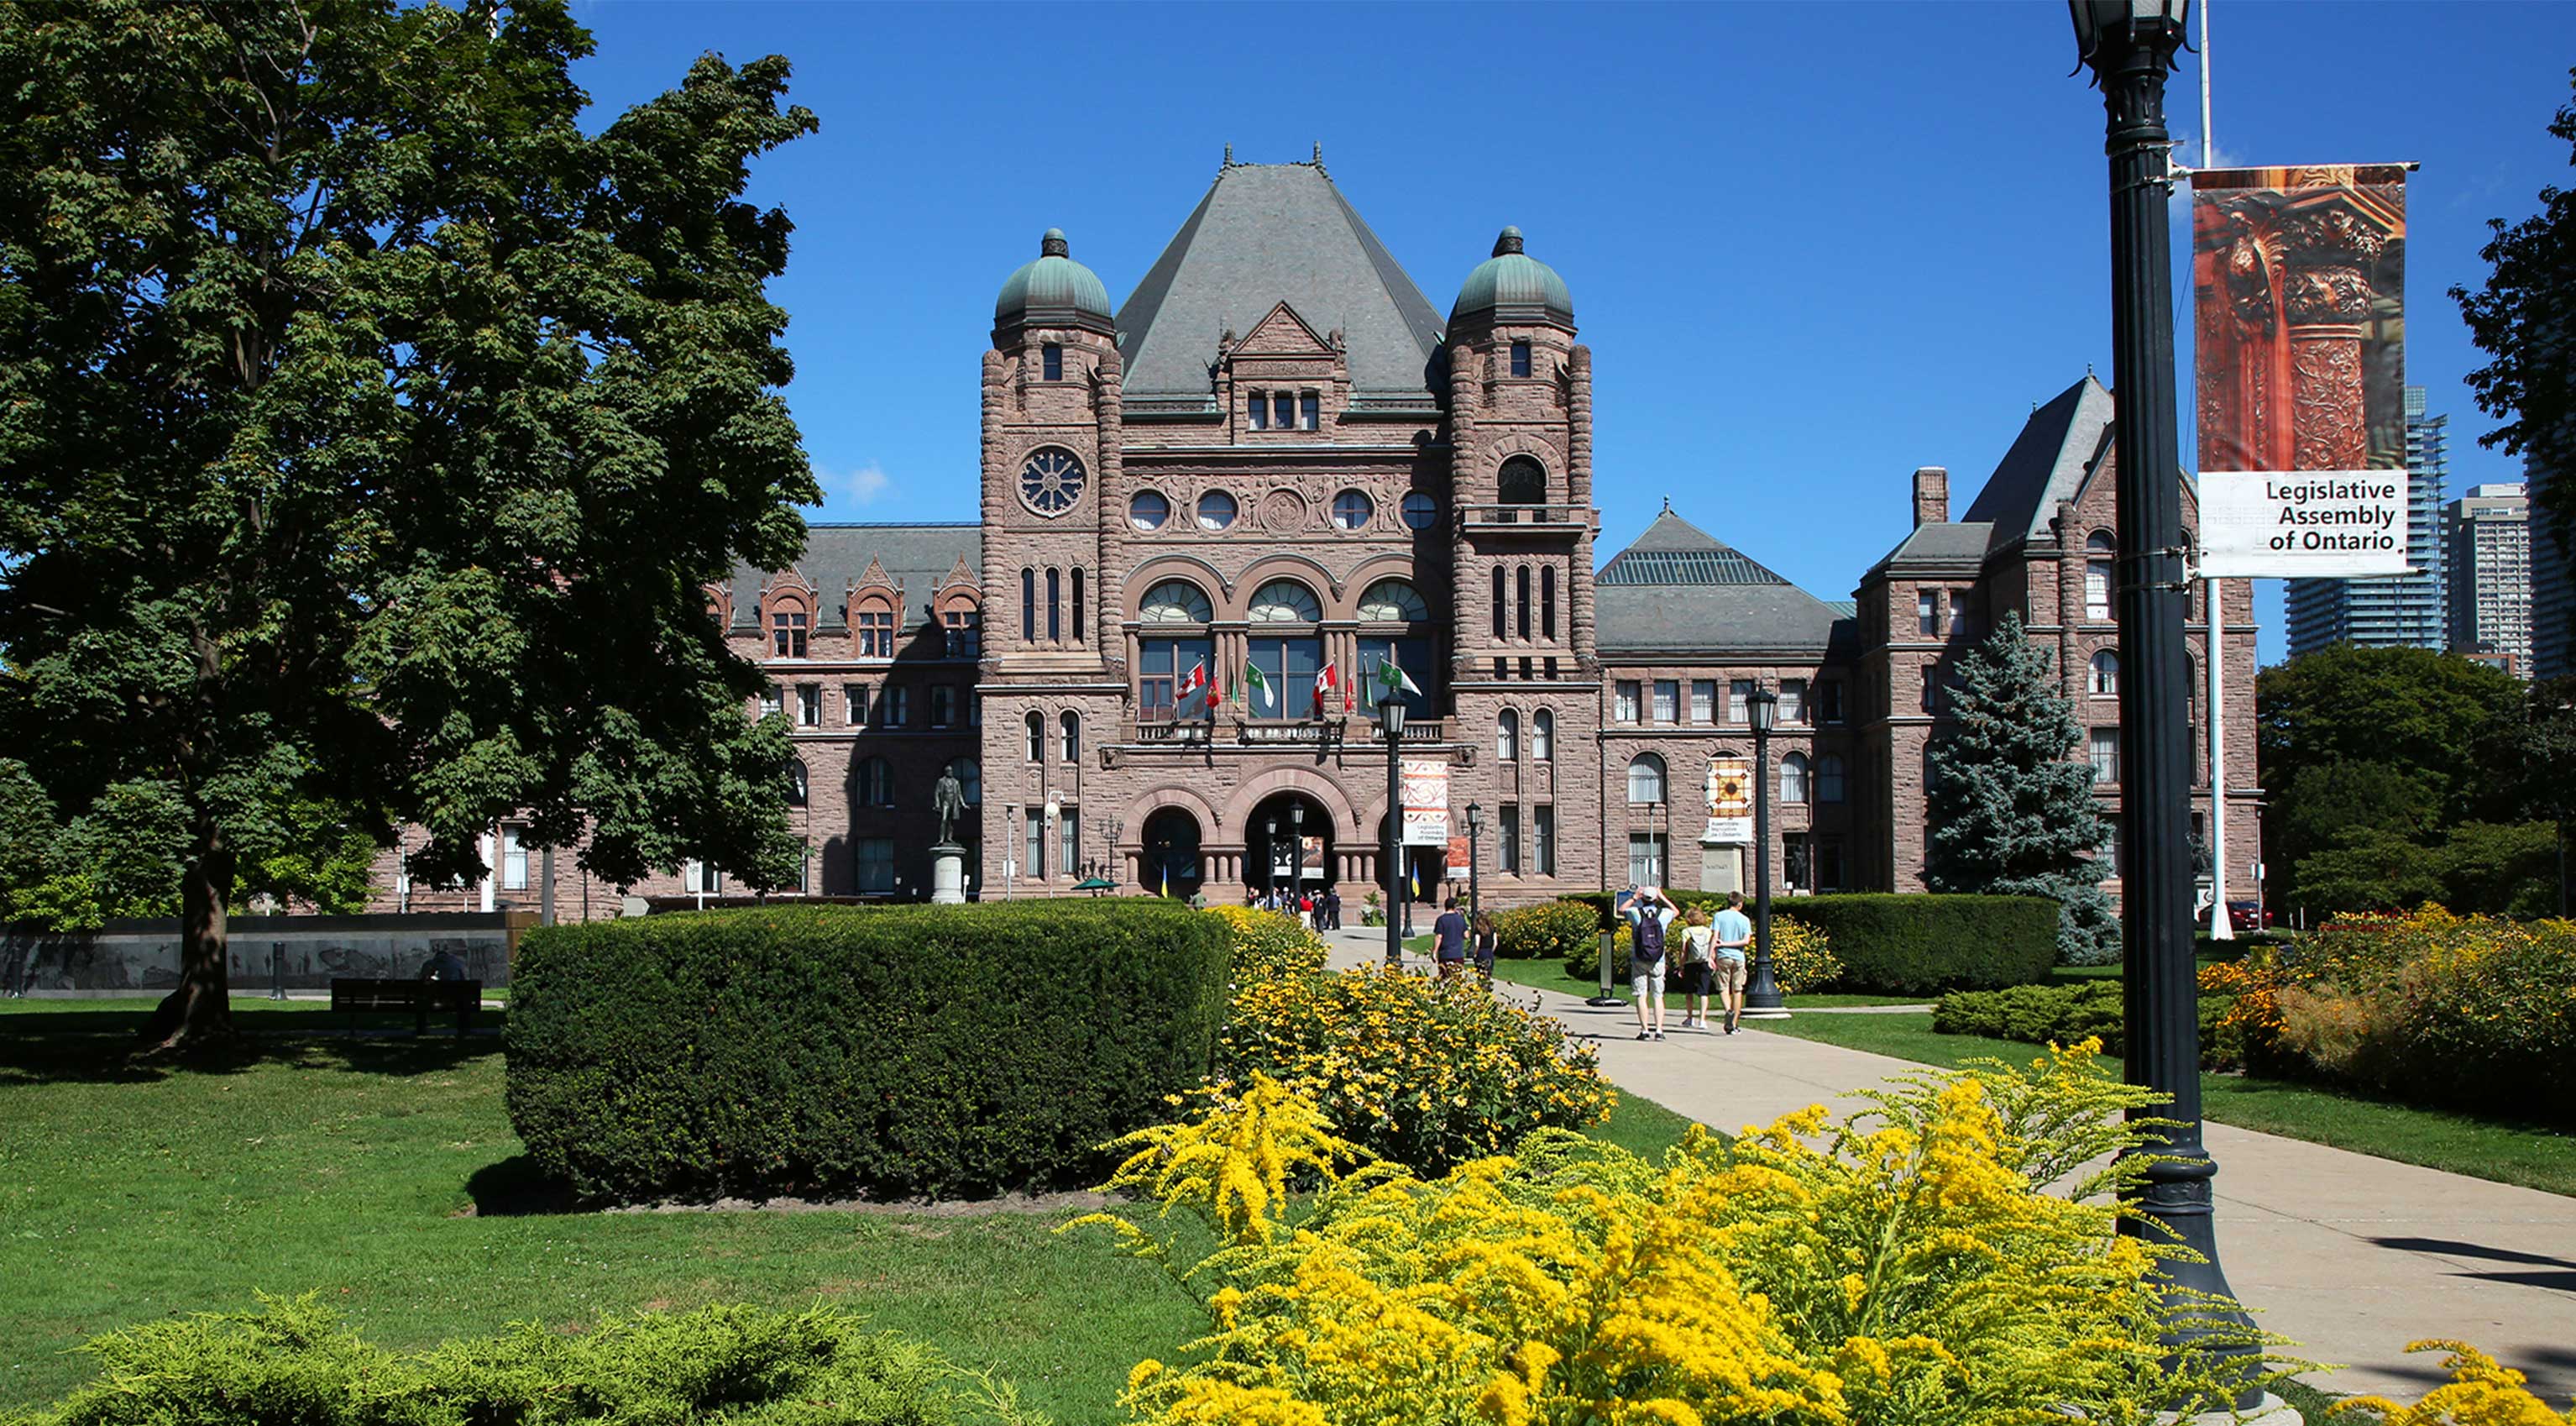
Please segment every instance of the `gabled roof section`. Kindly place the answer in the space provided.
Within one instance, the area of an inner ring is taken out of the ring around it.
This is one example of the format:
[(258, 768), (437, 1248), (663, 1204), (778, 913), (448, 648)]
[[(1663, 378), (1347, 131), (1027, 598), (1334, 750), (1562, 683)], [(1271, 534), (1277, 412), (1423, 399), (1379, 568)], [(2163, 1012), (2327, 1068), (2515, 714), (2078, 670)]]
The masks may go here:
[[(904, 589), (909, 602), (900, 624), (907, 629), (926, 618), (924, 594), (960, 568), (972, 572), (980, 567), (981, 529), (977, 523), (808, 523), (806, 548), (793, 567), (821, 592), (816, 628), (834, 631), (844, 627), (843, 592), (875, 575)], [(733, 626), (737, 631), (756, 627), (764, 571), (738, 566), (731, 579)]]
[(1602, 654), (1759, 651), (1825, 652), (1834, 641), (1837, 622), (1849, 618), (1666, 508), (1637, 540), (1613, 558), (1595, 578), (1596, 642)]
[(1317, 163), (1226, 166), (1117, 314), (1128, 394), (1205, 396), (1211, 389), (1208, 369), (1223, 331), (1247, 333), (1276, 305), (1286, 301), (1312, 329), (1343, 331), (1354, 390), (1423, 393), (1432, 390), (1428, 371), (1444, 328), (1436, 311)]
[(2035, 411), (1967, 511), (1963, 523), (1990, 524), (1993, 540), (2004, 543), (2044, 533), (2059, 501), (2075, 499), (2111, 437), (2113, 394), (2090, 374)]

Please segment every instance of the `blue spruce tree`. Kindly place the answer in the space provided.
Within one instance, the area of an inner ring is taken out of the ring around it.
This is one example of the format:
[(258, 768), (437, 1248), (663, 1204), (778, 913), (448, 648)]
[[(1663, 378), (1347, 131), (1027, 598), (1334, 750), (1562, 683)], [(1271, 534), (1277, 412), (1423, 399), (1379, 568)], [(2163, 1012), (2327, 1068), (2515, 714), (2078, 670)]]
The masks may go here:
[(2056, 688), (2052, 654), (2028, 641), (2018, 614), (2007, 614), (1987, 639), (1960, 658), (1950, 727), (1929, 746), (1927, 882), (1935, 892), (2046, 896), (2060, 902), (2059, 960), (2070, 965), (2112, 964), (2121, 958), (2121, 933), (2094, 859), (2105, 829), (2092, 792), (2094, 773), (2089, 763), (2071, 760), (2082, 735), (2070, 703)]

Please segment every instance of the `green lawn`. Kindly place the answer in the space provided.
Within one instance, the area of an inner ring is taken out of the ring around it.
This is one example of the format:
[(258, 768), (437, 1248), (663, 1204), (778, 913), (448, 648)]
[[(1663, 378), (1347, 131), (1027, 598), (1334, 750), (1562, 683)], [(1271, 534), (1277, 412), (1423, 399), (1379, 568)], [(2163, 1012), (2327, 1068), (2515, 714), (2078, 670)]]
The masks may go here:
[[(2205, 1114), (2210, 1120), (2458, 1173), (2576, 1196), (2576, 1134), (2540, 1126), (2486, 1119), (2455, 1112), (2381, 1102), (2317, 1086), (2234, 1075), (2206, 1074), (2202, 1079)], [(1935, 1065), (1954, 1066), (1966, 1058), (1993, 1057), (2021, 1065), (2040, 1052), (2038, 1047), (2013, 1041), (1934, 1033), (1929, 1017), (1821, 1015), (1780, 1021), (1748, 1021), (1751, 1027)]]
[[(1599, 992), (1596, 979), (1578, 979), (1568, 974), (1561, 959), (1497, 960), (1495, 974), (1498, 981), (1586, 997)], [(1793, 1007), (1823, 1008), (1904, 1004), (1929, 1004), (1929, 997), (1847, 993), (1801, 993), (1789, 998)], [(1685, 998), (1676, 992), (1666, 992), (1667, 1009), (1682, 1007)], [(1625, 998), (1628, 987), (1621, 985), (1613, 989)]]
[[(1135, 1360), (1170, 1356), (1204, 1321), (1153, 1268), (1115, 1256), (1097, 1231), (1054, 1236), (1075, 1209), (967, 1214), (848, 1212), (563, 1213), (547, 1211), (504, 1114), (499, 1037), (339, 1037), (317, 1004), (236, 1001), (237, 1022), (262, 1039), (262, 1056), (229, 1072), (135, 1068), (117, 1056), (152, 1001), (0, 1001), (0, 1381), (0, 1416), (55, 1399), (87, 1374), (70, 1348), (89, 1335), (145, 1319), (252, 1306), (253, 1294), (319, 1291), (366, 1338), (408, 1348), (530, 1319), (573, 1329), (609, 1314), (733, 1299), (785, 1307), (826, 1300), (932, 1342), (969, 1367), (995, 1367), (1063, 1426), (1121, 1420), (1112, 1400)], [(1597, 1133), (1651, 1155), (1678, 1139), (1687, 1121), (1632, 1095)]]

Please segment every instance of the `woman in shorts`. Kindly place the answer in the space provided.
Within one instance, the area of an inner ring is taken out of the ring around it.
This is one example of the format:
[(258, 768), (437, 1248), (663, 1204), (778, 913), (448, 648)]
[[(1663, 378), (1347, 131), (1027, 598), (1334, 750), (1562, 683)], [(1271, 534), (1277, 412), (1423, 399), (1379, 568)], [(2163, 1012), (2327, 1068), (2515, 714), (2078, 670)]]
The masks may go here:
[(1703, 907), (1693, 906), (1684, 911), (1680, 919), (1680, 989), (1686, 998), (1685, 1029), (1708, 1029), (1707, 1002), (1715, 981), (1713, 966), (1713, 934), (1708, 913)]

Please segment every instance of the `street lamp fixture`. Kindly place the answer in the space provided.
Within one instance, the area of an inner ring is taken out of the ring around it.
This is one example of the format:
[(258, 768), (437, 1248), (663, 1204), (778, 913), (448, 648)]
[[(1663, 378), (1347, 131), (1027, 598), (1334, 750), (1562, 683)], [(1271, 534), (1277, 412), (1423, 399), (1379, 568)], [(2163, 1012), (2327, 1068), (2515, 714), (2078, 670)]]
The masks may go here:
[(1479, 804), (1472, 802), (1466, 807), (1466, 820), (1470, 845), (1470, 886), (1467, 909), (1471, 917), (1480, 907), (1480, 862), (1479, 851), (1482, 822), (1482, 810)]
[(1303, 898), (1302, 831), (1304, 808), (1302, 803), (1291, 803), (1292, 840), (1292, 895)]
[(1755, 819), (1754, 838), (1755, 876), (1754, 957), (1741, 1007), (1744, 1018), (1770, 1019), (1787, 1018), (1790, 1014), (1777, 982), (1771, 956), (1770, 914), (1771, 892), (1770, 769), (1767, 742), (1776, 727), (1778, 695), (1765, 686), (1753, 690), (1747, 697), (1747, 718), (1755, 739)]
[(1387, 812), (1382, 831), (1381, 867), (1387, 892), (1385, 926), (1385, 963), (1391, 968), (1401, 966), (1403, 933), (1396, 908), (1403, 889), (1398, 859), (1401, 821), (1400, 748), (1406, 721), (1406, 708), (1401, 698), (1391, 692), (1379, 700), (1377, 709), (1387, 753)]
[[(2184, 630), (2187, 570), (2183, 566), (2168, 203), (2172, 182), (2164, 107), (2166, 77), (2184, 40), (2189, 0), (2069, 0), (2081, 65), (2091, 67), (2106, 108), (2114, 351), (2118, 656), (2123, 794), (2124, 1041), (2126, 1078), (2168, 1099), (2134, 1115), (2150, 1121), (2140, 1216), (2122, 1219), (2121, 1231), (2175, 1243), (2191, 1251), (2160, 1265), (2181, 1290), (2167, 1337), (2177, 1345), (2218, 1331), (2205, 1298), (2233, 1298), (2218, 1257), (2213, 1218), (2215, 1166), (2203, 1143), (2192, 903), (2196, 880), (2186, 821), (2192, 791)], [(2256, 1360), (2249, 1318), (2229, 1313), (2229, 1325), (2246, 1335), (2243, 1345), (2216, 1348)], [(2260, 1393), (2248, 1386), (2237, 1405), (2250, 1405)]]

